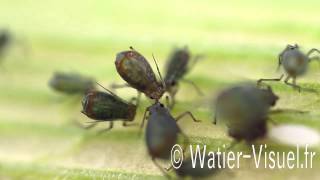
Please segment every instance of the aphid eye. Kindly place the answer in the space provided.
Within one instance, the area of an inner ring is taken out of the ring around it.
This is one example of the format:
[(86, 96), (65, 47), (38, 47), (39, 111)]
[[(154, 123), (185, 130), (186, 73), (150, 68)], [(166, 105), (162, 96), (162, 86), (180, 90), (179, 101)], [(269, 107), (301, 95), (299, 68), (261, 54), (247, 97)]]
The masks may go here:
[(174, 82), (173, 80), (171, 83), (171, 86), (175, 86), (176, 84), (175, 80)]
[(164, 107), (165, 106), (161, 103), (160, 102), (160, 107)]

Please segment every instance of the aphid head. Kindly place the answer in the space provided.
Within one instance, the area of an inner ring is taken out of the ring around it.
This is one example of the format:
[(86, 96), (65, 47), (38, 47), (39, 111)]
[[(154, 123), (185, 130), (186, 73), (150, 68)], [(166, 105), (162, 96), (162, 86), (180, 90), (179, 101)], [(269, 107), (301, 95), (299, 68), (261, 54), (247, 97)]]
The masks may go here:
[(95, 93), (93, 92), (88, 92), (84, 97), (82, 100), (82, 109), (81, 113), (82, 113), (90, 117), (92, 113), (91, 111), (91, 107), (90, 102), (93, 97), (94, 99)]
[(129, 104), (129, 108), (128, 112), (129, 112), (128, 116), (128, 120), (131, 121), (133, 121), (136, 115), (137, 106), (133, 104)]
[(159, 102), (157, 102), (155, 103), (148, 108), (150, 113), (152, 114), (153, 113), (157, 113), (163, 111), (167, 111), (167, 110), (163, 104)]
[(285, 48), (286, 51), (295, 50), (299, 49), (299, 48), (298, 44), (293, 44), (295, 45), (287, 45), (286, 50)]

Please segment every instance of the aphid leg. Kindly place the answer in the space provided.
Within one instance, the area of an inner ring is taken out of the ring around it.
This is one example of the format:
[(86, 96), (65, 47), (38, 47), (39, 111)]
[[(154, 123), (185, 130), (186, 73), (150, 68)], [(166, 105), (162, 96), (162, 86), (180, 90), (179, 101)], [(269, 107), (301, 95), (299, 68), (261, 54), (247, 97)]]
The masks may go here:
[(257, 82), (258, 86), (261, 82), (266, 81), (281, 81), (284, 76), (284, 74), (283, 74), (278, 78), (264, 79), (259, 79)]
[(90, 122), (91, 124), (87, 126), (81, 126), (85, 129), (90, 129), (94, 127), (99, 123), (97, 122)]
[(113, 121), (110, 121), (109, 126), (108, 128), (104, 129), (99, 131), (98, 134), (99, 134), (109, 131), (113, 128)]
[(168, 95), (165, 97), (166, 101), (166, 105), (170, 110), (171, 108), (171, 104), (169, 96)]
[(182, 81), (183, 81), (190, 84), (194, 87), (198, 94), (202, 96), (203, 95), (204, 95), (200, 88), (192, 81), (186, 79), (182, 79)]
[(127, 121), (123, 121), (123, 124), (121, 124), (125, 127), (132, 126), (136, 126), (138, 124), (136, 123), (130, 123), (130, 125)]
[(282, 60), (283, 52), (285, 51), (281, 52), (278, 56), (278, 63), (277, 70), (275, 71), (279, 71), (280, 67), (282, 64)]
[(175, 118), (176, 120), (177, 121), (184, 117), (184, 116), (188, 115), (192, 118), (194, 122), (201, 122), (201, 120), (197, 120), (190, 111), (187, 111), (181, 114)]
[(284, 82), (288, 85), (296, 89), (300, 92), (301, 92), (301, 87), (297, 85), (296, 84), (296, 77), (292, 77), (293, 80), (292, 83), (290, 83), (288, 82), (291, 77), (292, 76), (288, 75)]
[(308, 111), (305, 111), (293, 109), (274, 109), (269, 112), (271, 114), (288, 113), (294, 113), (301, 114), (308, 113)]
[(308, 51), (307, 56), (308, 58), (312, 53), (316, 52), (320, 54), (320, 51), (318, 49), (314, 48), (312, 48), (312, 49)]
[[(199, 54), (195, 56), (194, 57), (191, 62), (189, 67), (193, 67), (192, 68), (197, 64), (197, 62), (200, 62), (198, 61), (204, 58), (204, 56), (200, 54)], [(191, 70), (191, 68), (189, 69), (187, 70)]]
[(86, 126), (82, 124), (76, 120), (74, 120), (73, 123), (77, 126), (84, 129), (90, 129), (94, 127), (98, 124), (98, 121), (89, 122), (87, 123), (92, 123), (90, 125)]
[(144, 113), (142, 121), (140, 127), (139, 132), (139, 136), (140, 136), (142, 132), (142, 128), (144, 127), (145, 120), (149, 117), (148, 116), (149, 109), (147, 108)]
[(318, 56), (311, 56), (313, 57), (309, 57), (309, 62), (313, 61), (314, 60), (318, 61), (319, 62), (320, 61), (320, 57)]
[(135, 104), (136, 107), (138, 107), (140, 103), (141, 94), (138, 90), (137, 92), (137, 97), (134, 97), (130, 99), (129, 103), (134, 104)]
[(116, 89), (125, 88), (132, 87), (128, 84), (113, 84), (115, 83), (111, 84), (110, 89), (111, 87), (111, 90), (115, 91)]
[(217, 123), (217, 114), (216, 116), (217, 113), (215, 111), (213, 124), (216, 125)]
[(137, 91), (136, 104), (134, 104), (138, 107), (140, 103), (141, 96), (141, 92)]
[(155, 158), (153, 157), (152, 156), (152, 160), (156, 167), (160, 168), (159, 169), (164, 175), (165, 176), (169, 179), (171, 179), (171, 178), (167, 172), (165, 171), (163, 167), (162, 167), (157, 163)]

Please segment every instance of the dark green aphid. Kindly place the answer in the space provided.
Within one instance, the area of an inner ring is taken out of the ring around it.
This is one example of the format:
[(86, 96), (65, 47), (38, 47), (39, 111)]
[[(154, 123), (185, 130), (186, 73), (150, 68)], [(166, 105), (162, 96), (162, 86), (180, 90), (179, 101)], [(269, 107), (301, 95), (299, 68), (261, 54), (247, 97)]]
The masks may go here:
[[(148, 97), (157, 101), (161, 98), (165, 91), (165, 87), (164, 83), (157, 80), (155, 75), (150, 65), (144, 56), (143, 56), (131, 47), (130, 46), (131, 50), (121, 52), (117, 54), (115, 62), (116, 68), (122, 79), (126, 81), (128, 85), (140, 92), (144, 93)], [(160, 72), (159, 74), (161, 79)], [(157, 68), (158, 70), (158, 65)]]
[(83, 76), (79, 74), (73, 73), (66, 73), (56, 72), (50, 80), (49, 82), (49, 86), (56, 91), (67, 94), (84, 94), (90, 90), (96, 89), (95, 88), (95, 80), (92, 78)]
[(267, 131), (267, 124), (269, 109), (277, 103), (278, 97), (273, 92), (271, 88), (261, 89), (251, 84), (243, 84), (234, 86), (223, 91), (218, 95), (215, 102), (215, 106), (216, 110), (214, 124), (218, 118), (224, 120), (228, 128), (228, 134), (232, 137), (237, 141), (244, 140), (250, 142), (260, 137), (264, 137)]
[(203, 94), (202, 93), (198, 87), (191, 81), (186, 79), (184, 79), (184, 77), (202, 56), (198, 55), (193, 58), (191, 58), (191, 56), (190, 52), (187, 47), (183, 47), (185, 48), (177, 49), (173, 50), (167, 61), (165, 72), (164, 80), (166, 87), (166, 91), (169, 93), (171, 101), (169, 108), (173, 108), (175, 104), (175, 96), (179, 88), (179, 82), (182, 81), (189, 83), (196, 89), (199, 94)]
[(127, 102), (116, 95), (110, 91), (106, 89), (109, 92), (103, 92), (94, 90), (87, 93), (84, 97), (82, 101), (82, 105), (83, 109), (81, 112), (91, 119), (96, 120), (92, 126), (88, 126), (87, 128), (91, 128), (99, 122), (110, 122), (108, 130), (112, 129), (113, 125), (113, 121), (119, 120), (123, 121), (123, 125), (126, 126), (128, 121), (129, 122), (134, 120), (136, 114), (137, 104), (133, 104), (132, 102)]
[(157, 102), (149, 107), (147, 109), (144, 115), (143, 121), (140, 127), (143, 127), (144, 121), (146, 119), (148, 119), (147, 123), (146, 134), (145, 133), (146, 142), (149, 154), (156, 166), (160, 168), (163, 173), (166, 174), (163, 169), (159, 166), (155, 160), (156, 158), (163, 159), (169, 159), (171, 150), (173, 146), (177, 143), (178, 133), (184, 136), (186, 143), (187, 141), (187, 137), (181, 130), (177, 125), (177, 121), (186, 115), (190, 115), (195, 122), (199, 122), (199, 120), (196, 120), (190, 112), (186, 112), (175, 118), (171, 114), (169, 110), (162, 104)]
[[(310, 56), (315, 52), (316, 52), (320, 53), (320, 51), (319, 50), (314, 48), (308, 51), (308, 53), (306, 54), (300, 51), (299, 47), (296, 43), (295, 45), (287, 45), (287, 47), (279, 54), (278, 61), (278, 70), (282, 64), (282, 66), (287, 76), (286, 77), (284, 81), (286, 84), (292, 86), (292, 87), (298, 89), (300, 92), (301, 88), (301, 87), (296, 84), (296, 78), (306, 73), (308, 69), (308, 64), (313, 60), (318, 60), (320, 56)], [(263, 81), (281, 81), (284, 76), (282, 74), (280, 78), (268, 79), (262, 79), (258, 80), (258, 84), (262, 82)], [(292, 79), (292, 83), (289, 82), (290, 79)]]

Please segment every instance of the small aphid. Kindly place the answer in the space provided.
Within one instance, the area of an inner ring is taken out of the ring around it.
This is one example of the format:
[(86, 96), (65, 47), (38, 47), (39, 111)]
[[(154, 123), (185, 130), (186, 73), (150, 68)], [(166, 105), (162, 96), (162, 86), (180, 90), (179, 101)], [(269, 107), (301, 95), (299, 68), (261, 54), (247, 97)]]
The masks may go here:
[(95, 88), (95, 80), (89, 77), (86, 77), (79, 74), (73, 73), (66, 73), (56, 72), (50, 80), (49, 82), (49, 86), (53, 89), (59, 92), (61, 92), (67, 94), (84, 94), (90, 90), (96, 89)]
[(136, 99), (132, 99), (131, 102), (127, 102), (116, 95), (110, 91), (104, 88), (108, 92), (102, 92), (94, 90), (87, 93), (84, 97), (82, 101), (82, 105), (83, 109), (81, 112), (91, 119), (95, 120), (92, 125), (85, 127), (86, 129), (94, 127), (97, 123), (102, 122), (110, 122), (108, 128), (103, 131), (109, 130), (113, 128), (113, 122), (117, 120), (123, 121), (123, 126), (128, 126), (127, 122), (132, 122), (135, 118), (137, 107), (137, 101), (136, 104), (131, 103)]
[(275, 95), (270, 87), (266, 89), (260, 89), (253, 85), (249, 84), (242, 84), (227, 89), (221, 92), (217, 97), (215, 102), (215, 106), (216, 110), (214, 124), (216, 124), (217, 118), (221, 119), (225, 121), (228, 128), (228, 134), (232, 137), (237, 141), (244, 140), (247, 142), (251, 142), (258, 138), (265, 136), (267, 131), (267, 125), (268, 115), (270, 107), (274, 106), (278, 100), (278, 96)]
[[(307, 55), (300, 51), (299, 47), (296, 43), (295, 45), (287, 45), (287, 47), (279, 54), (278, 61), (278, 70), (282, 64), (284, 70), (287, 75), (287, 76), (284, 81), (287, 85), (292, 86), (292, 87), (298, 89), (300, 92), (301, 88), (301, 87), (296, 84), (296, 78), (306, 73), (308, 69), (308, 65), (312, 60), (319, 59), (319, 56), (310, 56), (315, 52), (316, 52), (320, 53), (320, 51), (319, 50), (314, 48), (308, 51)], [(282, 76), (280, 78), (268, 79), (262, 79), (258, 80), (258, 84), (262, 82), (263, 81), (281, 81), (284, 75), (280, 75)], [(292, 83), (289, 82), (290, 79), (292, 79)]]
[(167, 62), (165, 72), (164, 80), (166, 87), (166, 91), (169, 93), (171, 101), (169, 108), (173, 108), (175, 104), (175, 96), (179, 88), (179, 82), (182, 81), (189, 83), (194, 87), (199, 94), (203, 94), (202, 93), (198, 87), (191, 81), (186, 79), (184, 79), (184, 77), (196, 63), (201, 57), (200, 55), (196, 56), (195, 57), (191, 59), (190, 51), (189, 51), (187, 47), (186, 47), (179, 49), (175, 49), (171, 54)]
[(182, 114), (175, 118), (171, 114), (167, 108), (165, 108), (163, 104), (157, 102), (149, 107), (145, 112), (141, 127), (143, 127), (145, 119), (148, 119), (146, 133), (145, 135), (148, 152), (156, 166), (160, 168), (163, 173), (166, 174), (164, 170), (158, 164), (158, 163), (154, 160), (158, 158), (167, 160), (170, 156), (171, 149), (177, 143), (178, 135), (179, 133), (185, 138), (185, 142), (189, 141), (188, 140), (187, 136), (183, 133), (177, 124), (178, 120), (187, 115), (190, 115), (192, 119), (196, 122), (198, 122), (190, 112), (186, 112)]
[[(179, 168), (175, 169), (175, 173), (180, 177), (203, 178), (219, 173), (223, 168), (223, 156), (216, 153), (215, 153), (213, 157), (208, 155), (205, 156), (202, 163), (201, 161), (200, 163), (200, 158), (196, 158), (195, 162), (196, 164), (195, 168), (194, 166), (193, 168), (193, 163), (191, 158), (184, 160)], [(211, 164), (209, 165), (214, 167), (210, 168), (209, 168), (208, 164)], [(203, 167), (200, 166), (203, 162)], [(213, 162), (214, 164), (211, 163)]]
[[(118, 53), (116, 57), (115, 63), (117, 71), (124, 80), (133, 88), (143, 93), (148, 97), (155, 100), (159, 100), (165, 92), (165, 86), (163, 82), (159, 82), (156, 78), (155, 74), (152, 69), (146, 58), (139, 53), (130, 46), (131, 50)], [(160, 73), (159, 74), (162, 80)]]

